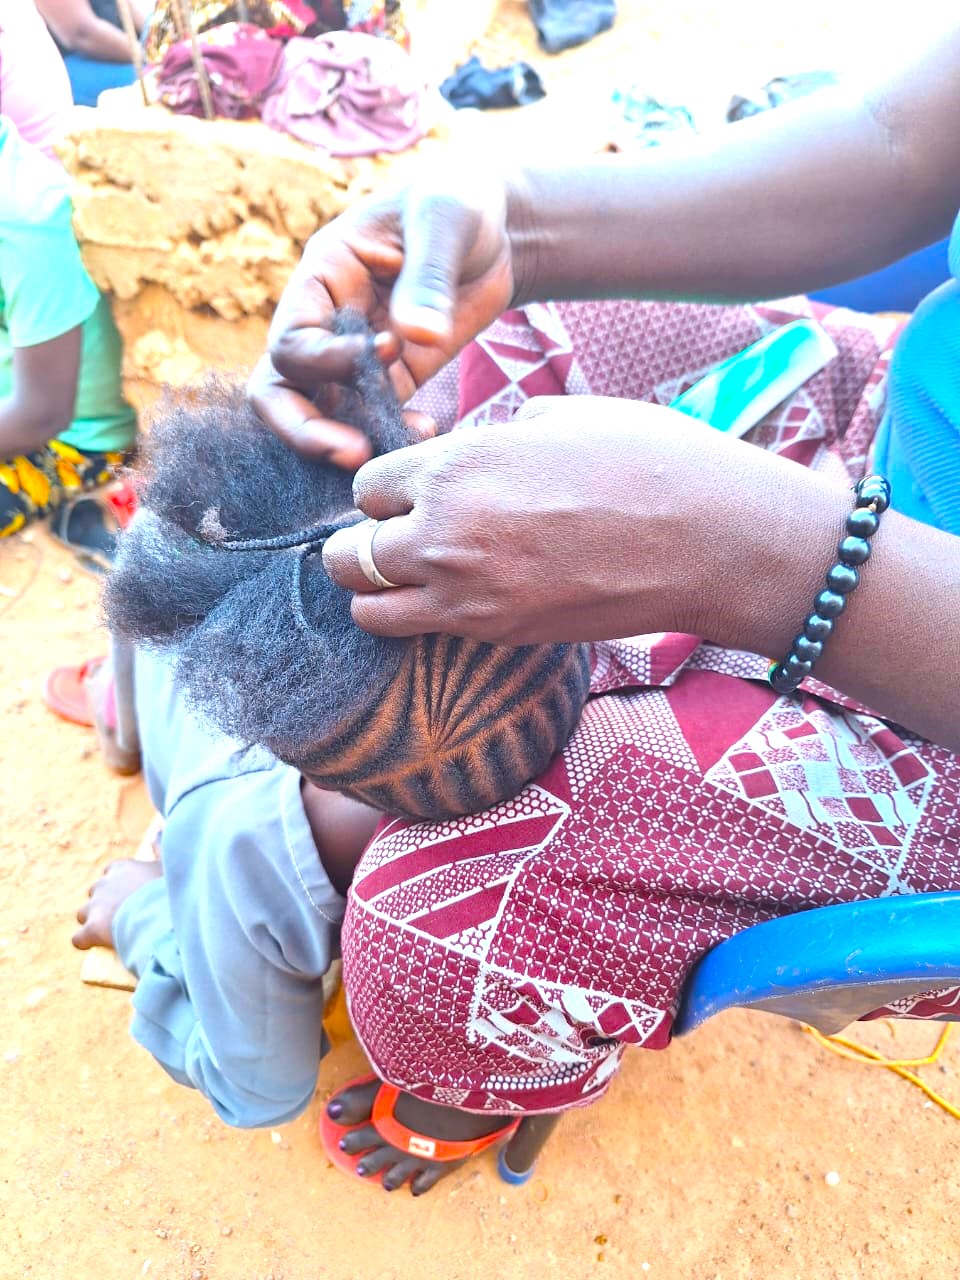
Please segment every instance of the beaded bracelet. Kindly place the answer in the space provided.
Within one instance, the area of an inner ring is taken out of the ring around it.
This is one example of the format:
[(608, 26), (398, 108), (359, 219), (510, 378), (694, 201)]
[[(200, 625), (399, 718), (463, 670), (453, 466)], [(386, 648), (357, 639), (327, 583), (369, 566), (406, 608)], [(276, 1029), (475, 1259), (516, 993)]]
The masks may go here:
[(838, 560), (826, 574), (826, 588), (817, 595), (813, 610), (805, 619), (801, 633), (796, 637), (787, 656), (780, 662), (771, 662), (767, 677), (773, 689), (784, 696), (794, 693), (804, 678), (810, 675), (839, 616), (845, 609), (848, 598), (860, 583), (859, 567), (867, 561), (871, 553), (871, 539), (878, 529), (881, 515), (889, 507), (891, 495), (890, 483), (880, 475), (870, 475), (860, 480), (855, 487), (855, 507), (846, 520), (846, 534), (839, 543)]

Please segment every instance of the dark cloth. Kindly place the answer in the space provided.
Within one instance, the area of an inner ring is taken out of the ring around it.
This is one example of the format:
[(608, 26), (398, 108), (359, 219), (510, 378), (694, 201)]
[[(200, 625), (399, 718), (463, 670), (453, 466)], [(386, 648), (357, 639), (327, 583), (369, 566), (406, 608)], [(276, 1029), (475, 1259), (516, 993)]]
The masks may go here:
[[(207, 70), (215, 112), (218, 116), (240, 119), (259, 116), (261, 102), (276, 77), (283, 49), (282, 43), (254, 25), (230, 23), (207, 31), (197, 40), (204, 66)], [(181, 41), (169, 48), (160, 67), (158, 83), (162, 102), (174, 112), (203, 117), (203, 105), (189, 41)]]
[(612, 26), (616, 17), (616, 0), (528, 0), (530, 13), (537, 29), (540, 44), (548, 53), (557, 53), (569, 48), (585, 43)]
[(119, 28), (123, 28), (117, 0), (90, 0), (91, 7), (96, 16)]
[(543, 98), (546, 92), (538, 74), (529, 64), (520, 62), (503, 68), (486, 69), (475, 55), (453, 72), (440, 86), (440, 93), (456, 108), (502, 108), (527, 105)]

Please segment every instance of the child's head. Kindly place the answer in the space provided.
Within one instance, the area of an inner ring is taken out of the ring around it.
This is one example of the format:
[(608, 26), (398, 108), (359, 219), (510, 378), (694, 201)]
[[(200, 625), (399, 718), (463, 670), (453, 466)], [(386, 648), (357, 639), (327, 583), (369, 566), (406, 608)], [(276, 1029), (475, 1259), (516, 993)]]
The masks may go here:
[[(329, 464), (305, 459), (291, 451), (260, 422), (240, 391), (214, 383), (173, 410), (150, 432), (143, 469), (140, 512), (123, 540), (106, 596), (110, 628), (120, 636), (171, 650), (185, 692), (202, 715), (245, 744), (262, 744), (322, 788), (341, 790), (388, 812), (433, 819), (475, 811), (517, 793), (565, 743), (577, 722), (588, 688), (588, 659), (583, 646), (493, 646), (442, 635), (390, 640), (363, 632), (351, 621), (350, 593), (330, 582), (319, 551), (329, 531), (360, 518), (352, 503), (352, 477)], [(367, 431), (377, 454), (409, 443), (396, 401), (371, 349), (337, 415)], [(356, 321), (344, 318), (343, 331), (356, 331)]]

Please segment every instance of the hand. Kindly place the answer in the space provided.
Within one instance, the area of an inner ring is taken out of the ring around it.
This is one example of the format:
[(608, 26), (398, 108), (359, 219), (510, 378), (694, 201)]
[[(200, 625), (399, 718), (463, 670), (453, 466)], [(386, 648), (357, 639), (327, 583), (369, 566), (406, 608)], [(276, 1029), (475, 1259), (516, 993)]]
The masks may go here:
[[(353, 617), (362, 628), (391, 636), (440, 631), (511, 644), (596, 639), (658, 631), (686, 631), (723, 641), (740, 623), (739, 604), (750, 604), (757, 575), (763, 575), (770, 542), (765, 536), (765, 507), (776, 530), (797, 546), (789, 515), (796, 502), (798, 527), (805, 525), (804, 490), (823, 484), (803, 469), (660, 406), (596, 397), (569, 397), (528, 401), (512, 427), (464, 430), (370, 462), (356, 474), (355, 501), (366, 514), (382, 522), (373, 545), (377, 568), (400, 589), (375, 590), (358, 567), (356, 527), (336, 533), (325, 545), (323, 561), (333, 580), (354, 591)], [(833, 534), (832, 526), (815, 548), (817, 566)]]
[(72, 945), (81, 951), (96, 946), (113, 948), (112, 924), (116, 913), (127, 898), (144, 884), (163, 875), (160, 861), (144, 861), (133, 859), (121, 859), (108, 864), (102, 877), (90, 888), (88, 901), (78, 910), (76, 918), (82, 927), (72, 937)]
[(377, 333), (376, 347), (402, 403), (510, 304), (514, 286), (510, 245), (506, 230), (507, 198), (504, 182), (467, 179), (446, 185), (418, 188), (363, 203), (330, 223), (311, 238), (278, 306), (270, 329), (269, 354), (250, 379), (249, 394), (259, 415), (283, 440), (304, 453), (326, 457), (347, 468), (355, 468), (369, 457), (369, 446), (361, 434), (336, 422), (336, 389), (329, 384), (348, 380), (363, 340), (332, 335), (334, 310), (347, 305), (364, 313)]

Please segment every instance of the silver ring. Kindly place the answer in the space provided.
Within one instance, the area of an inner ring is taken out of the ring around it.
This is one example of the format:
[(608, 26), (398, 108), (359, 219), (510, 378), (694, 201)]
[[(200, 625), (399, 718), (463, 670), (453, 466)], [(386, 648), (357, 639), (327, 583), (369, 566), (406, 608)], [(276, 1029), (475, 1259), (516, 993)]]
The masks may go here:
[(399, 585), (388, 580), (380, 573), (376, 566), (373, 555), (373, 544), (374, 538), (380, 526), (380, 522), (372, 519), (364, 520), (358, 527), (359, 535), (357, 546), (357, 554), (360, 567), (366, 579), (373, 585), (381, 589), (395, 588)]

